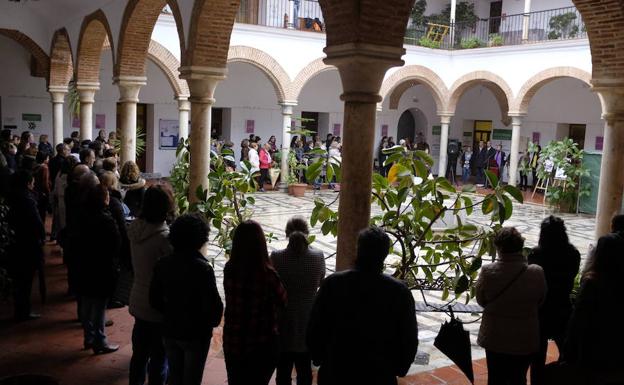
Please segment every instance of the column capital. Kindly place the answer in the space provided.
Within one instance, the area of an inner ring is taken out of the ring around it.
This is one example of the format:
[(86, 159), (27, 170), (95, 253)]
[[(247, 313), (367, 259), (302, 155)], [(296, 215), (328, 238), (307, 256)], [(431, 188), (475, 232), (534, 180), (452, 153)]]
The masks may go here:
[(344, 91), (340, 98), (344, 101), (367, 103), (378, 103), (382, 101), (379, 91), (385, 75), (389, 68), (405, 64), (401, 58), (406, 52), (402, 47), (395, 47), (361, 43), (348, 43), (339, 45), (326, 47), (324, 51), (328, 57), (323, 61), (327, 64), (336, 66), (340, 73)]
[(179, 96), (175, 98), (178, 102), (178, 107), (179, 111), (190, 111), (191, 107), (191, 104), (187, 96), (181, 97), (183, 96)]
[(286, 116), (288, 115), (292, 115), (293, 113), (293, 107), (297, 105), (295, 104), (280, 104), (280, 105), (282, 108), (282, 115)]
[(65, 102), (64, 101), (65, 97), (68, 92), (68, 87), (66, 86), (49, 86), (48, 89), (49, 94), (50, 92), (51, 98), (51, 102), (53, 103), (57, 103), (61, 104)]
[(228, 72), (227, 68), (222, 68), (199, 66), (186, 66), (180, 68), (180, 78), (186, 79), (190, 90), (190, 101), (194, 103), (213, 104), (215, 103), (214, 92), (218, 83), (226, 78)]
[(602, 118), (606, 121), (610, 123), (617, 121), (624, 121), (624, 83), (612, 83), (612, 85), (595, 85), (600, 81), (592, 81), (593, 85), (592, 90), (597, 93), (600, 99), (602, 108)]
[(78, 91), (80, 103), (92, 104), (96, 101), (94, 100), (95, 94), (100, 88), (100, 82), (76, 82), (76, 90)]
[(438, 113), (439, 118), (440, 116), (441, 124), (450, 124), (453, 114), (447, 113)]
[(141, 87), (147, 84), (147, 80), (146, 77), (132, 76), (121, 76), (113, 78), (114, 82), (118, 87), (120, 94), (120, 103), (139, 103), (139, 94)]

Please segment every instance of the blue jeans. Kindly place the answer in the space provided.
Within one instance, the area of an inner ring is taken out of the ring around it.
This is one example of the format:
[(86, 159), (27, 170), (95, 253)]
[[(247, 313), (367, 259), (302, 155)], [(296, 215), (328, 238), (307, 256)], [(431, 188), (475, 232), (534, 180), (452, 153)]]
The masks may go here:
[(130, 362), (129, 385), (145, 385), (146, 373), (149, 372), (149, 385), (165, 385), (168, 371), (167, 358), (163, 341), (162, 324), (142, 320), (135, 317), (135, 322), (132, 334), (132, 344), (133, 354)]
[(91, 344), (94, 348), (98, 348), (107, 345), (107, 339), (104, 331), (105, 323), (105, 313), (107, 302), (107, 298), (99, 298), (84, 296), (82, 296), (80, 302), (80, 316), (84, 331), (84, 340), (85, 344)]
[(169, 385), (201, 385), (204, 368), (210, 345), (210, 337), (203, 337), (191, 341), (187, 341), (165, 338), (164, 342), (169, 363)]
[(463, 168), (462, 177), (462, 181), (464, 184), (468, 182), (471, 173), (470, 172), (470, 168)]

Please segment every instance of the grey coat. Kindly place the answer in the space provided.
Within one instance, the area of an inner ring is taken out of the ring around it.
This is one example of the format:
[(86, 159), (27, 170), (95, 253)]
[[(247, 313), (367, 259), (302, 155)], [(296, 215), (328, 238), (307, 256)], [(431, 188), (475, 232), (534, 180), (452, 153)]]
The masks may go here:
[(173, 250), (168, 240), (169, 229), (166, 223), (156, 224), (152, 224), (147, 222), (142, 219), (137, 219), (128, 227), (128, 234), (130, 241), (132, 260), (132, 265), (134, 269), (134, 279), (130, 297), (129, 312), (135, 317), (145, 321), (154, 322), (163, 322), (163, 315), (151, 306), (149, 300), (149, 291), (155, 264), (161, 258), (172, 254)]
[(523, 355), (531, 354), (539, 350), (539, 329), (538, 310), (545, 297), (546, 285), (543, 271), (541, 267), (536, 265), (530, 265), (522, 275), (502, 294), (498, 296), (501, 291), (513, 280), (527, 263), (526, 259), (521, 253), (516, 254), (502, 254), (497, 262), (483, 266), (476, 285), (476, 295), (477, 301), (484, 309), (483, 316), (478, 338), (478, 344), (487, 350), (500, 353)]
[(287, 249), (275, 251), (271, 254), (271, 260), (282, 281), (288, 295), (288, 303), (280, 316), (280, 346), (282, 352), (307, 352), (305, 339), (307, 326), (314, 299), (321, 282), (325, 276), (325, 260), (322, 251), (309, 248), (306, 254), (299, 256), (290, 254)]

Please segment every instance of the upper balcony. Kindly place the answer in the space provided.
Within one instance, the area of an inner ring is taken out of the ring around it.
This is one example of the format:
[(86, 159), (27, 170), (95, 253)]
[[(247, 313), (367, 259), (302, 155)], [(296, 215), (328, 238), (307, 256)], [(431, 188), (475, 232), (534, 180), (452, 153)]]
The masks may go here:
[[(431, 48), (449, 50), (518, 45), (570, 39), (582, 39), (588, 36), (581, 16), (574, 6), (566, 6), (554, 9), (547, 9), (525, 12), (517, 7), (517, 2), (507, 4), (501, 1), (485, 3), (479, 0), (461, 1), (457, 5), (455, 21), (451, 22), (451, 5), (445, 1), (429, 5), (421, 0), (416, 3), (406, 30), (405, 44)], [(318, 0), (242, 0), (236, 22), (270, 27), (323, 33), (325, 28), (323, 16)], [(554, 2), (558, 5), (572, 4), (564, 0)], [(553, 4), (549, 1), (534, 7), (538, 8)], [(505, 11), (515, 13), (506, 15)]]

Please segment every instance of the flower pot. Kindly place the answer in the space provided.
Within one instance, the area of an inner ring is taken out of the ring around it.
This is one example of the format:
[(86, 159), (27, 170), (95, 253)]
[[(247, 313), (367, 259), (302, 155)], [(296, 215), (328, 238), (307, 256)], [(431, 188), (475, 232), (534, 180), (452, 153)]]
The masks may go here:
[(293, 185), (291, 184), (289, 185), (288, 186), (288, 193), (289, 195), (293, 195), (293, 191), (292, 187)]
[(292, 190), (291, 195), (295, 197), (301, 197), (305, 196), (305, 192), (307, 189), (307, 184), (306, 184), (296, 183), (298, 184), (293, 184), (288, 187)]

